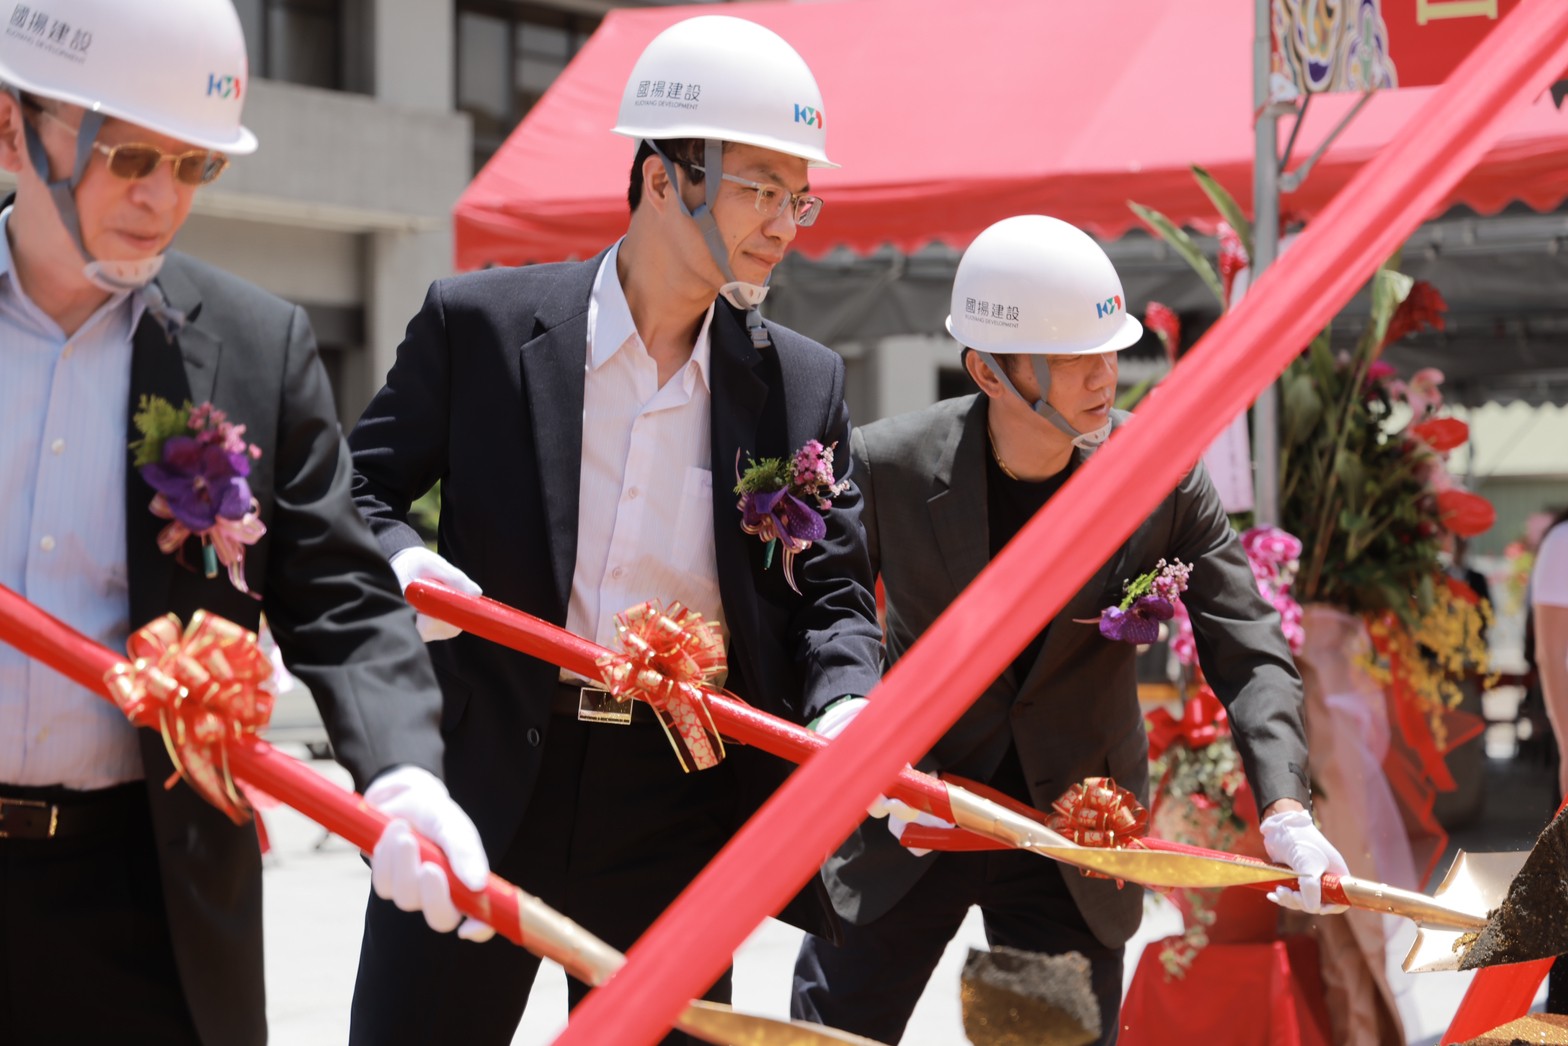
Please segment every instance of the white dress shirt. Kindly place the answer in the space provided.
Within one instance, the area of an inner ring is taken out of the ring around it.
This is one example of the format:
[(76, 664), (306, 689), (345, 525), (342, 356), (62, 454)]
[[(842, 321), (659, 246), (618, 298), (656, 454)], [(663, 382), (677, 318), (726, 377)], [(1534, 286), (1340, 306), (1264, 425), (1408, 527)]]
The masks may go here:
[(690, 360), (659, 388), (656, 365), (636, 330), (616, 269), (619, 243), (608, 252), (598, 272), (589, 303), (577, 550), (566, 628), (574, 634), (615, 648), (613, 616), (646, 600), (677, 601), (723, 626), (714, 544), (710, 417), (711, 412), (709, 331), (714, 309), (703, 319)]
[[(9, 208), (0, 214), (0, 481), (0, 582), (97, 641), (123, 654), (130, 625), (125, 538), (125, 492), (132, 336), (142, 308), (123, 294), (114, 295), (70, 337), (30, 299), (17, 278), (8, 242)], [(0, 642), (0, 784), (98, 789), (144, 776), (134, 730), (122, 712), (101, 697)]]

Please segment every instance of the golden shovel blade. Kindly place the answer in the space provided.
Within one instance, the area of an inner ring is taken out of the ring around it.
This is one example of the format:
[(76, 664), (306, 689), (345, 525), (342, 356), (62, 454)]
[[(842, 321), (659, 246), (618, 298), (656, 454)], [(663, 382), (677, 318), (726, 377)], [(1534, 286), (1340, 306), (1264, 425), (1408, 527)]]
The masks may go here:
[[(1485, 915), (1501, 905), (1513, 880), (1529, 855), (1527, 851), (1496, 853), (1470, 853), (1460, 850), (1434, 896), (1454, 908)], [(1458, 971), (1469, 939), (1474, 939), (1474, 932), (1425, 927), (1418, 924), (1418, 931), (1411, 949), (1404, 961), (1403, 968), (1407, 973)]]
[(949, 799), (957, 826), (1016, 848), (1029, 850), (1074, 866), (1146, 886), (1160, 888), (1213, 888), (1263, 883), (1293, 881), (1296, 875), (1290, 870), (1239, 857), (1220, 857), (1162, 850), (1101, 848), (1080, 845), (1032, 818), (950, 784)]
[(727, 1005), (703, 1000), (695, 1000), (683, 1013), (678, 1023), (679, 1027), (712, 1043), (724, 1043), (730, 1046), (863, 1046), (883, 1046), (875, 1041), (828, 1027), (801, 1022), (780, 1020), (742, 1013)]

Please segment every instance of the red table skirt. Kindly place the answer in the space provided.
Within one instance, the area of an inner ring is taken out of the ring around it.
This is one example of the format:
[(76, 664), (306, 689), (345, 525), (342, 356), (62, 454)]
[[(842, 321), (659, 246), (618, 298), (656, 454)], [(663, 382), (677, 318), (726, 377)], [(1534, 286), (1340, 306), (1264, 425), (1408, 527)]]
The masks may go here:
[(1262, 943), (1210, 944), (1199, 952), (1184, 978), (1168, 978), (1158, 956), (1167, 942), (1179, 941), (1178, 936), (1147, 945), (1122, 1007), (1119, 1046), (1160, 1046), (1172, 1043), (1203, 1043), (1207, 1046), (1330, 1046), (1329, 1024), (1320, 974), (1317, 944), (1311, 936), (1297, 935), (1285, 939)]

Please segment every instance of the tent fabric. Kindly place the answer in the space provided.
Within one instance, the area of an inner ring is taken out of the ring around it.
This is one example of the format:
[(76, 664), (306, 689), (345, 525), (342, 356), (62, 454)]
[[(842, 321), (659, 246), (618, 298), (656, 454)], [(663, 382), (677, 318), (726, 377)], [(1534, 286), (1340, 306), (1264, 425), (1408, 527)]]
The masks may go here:
[[(813, 172), (812, 185), (827, 201), (821, 222), (799, 233), (794, 249), (813, 259), (841, 246), (865, 254), (887, 245), (907, 254), (935, 241), (961, 249), (985, 226), (1005, 216), (1029, 212), (1054, 214), (1109, 240), (1137, 224), (1125, 202), (1134, 198), (1198, 229), (1211, 225), (1214, 211), (1187, 171), (1192, 162), (1206, 166), (1250, 209), (1253, 144), (1251, 100), (1252, 18), (1232, 0), (1128, 0), (1115, 4), (1044, 4), (1031, 0), (954, 4), (947, 0), (831, 0), (820, 3), (759, 2), (724, 9), (774, 29), (795, 45), (813, 69), (823, 90), (829, 152), (843, 169)], [(456, 262), (462, 268), (588, 257), (625, 230), (627, 180), (635, 143), (610, 133), (626, 78), (643, 46), (666, 26), (713, 6), (615, 10), (460, 198), (455, 208)], [(1510, 116), (1499, 140), (1433, 210), (1434, 216), (1459, 203), (1489, 215), (1515, 200), (1548, 211), (1568, 197), (1568, 117), (1545, 95)], [(1304, 219), (1316, 215), (1370, 158), (1416, 115), (1435, 88), (1411, 88), (1376, 96), (1316, 165), (1302, 189), (1282, 199), (1282, 211)], [(1316, 96), (1295, 148), (1296, 162), (1309, 155), (1356, 99), (1352, 95)]]

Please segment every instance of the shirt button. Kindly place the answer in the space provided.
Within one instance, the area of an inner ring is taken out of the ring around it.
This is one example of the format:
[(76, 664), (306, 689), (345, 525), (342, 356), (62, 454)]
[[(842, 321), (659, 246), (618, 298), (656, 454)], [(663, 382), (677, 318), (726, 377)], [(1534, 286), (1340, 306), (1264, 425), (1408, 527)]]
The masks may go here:
[(39, 546), (43, 552), (51, 552), (55, 547), (55, 540), (52, 536), (46, 535), (39, 541)]
[(53, 453), (57, 455), (62, 454), (65, 444), (63, 438), (57, 438), (51, 443), (50, 448)]
[(71, 357), (74, 351), (74, 344), (68, 342), (64, 347), (62, 354), (63, 358), (68, 359)]
[(541, 736), (540, 731), (536, 728), (529, 728), (526, 735), (529, 746), (538, 747), (541, 741)]
[(614, 567), (611, 572), (611, 577), (615, 579), (620, 579), (625, 573), (625, 567)]
[(636, 487), (631, 487), (627, 493), (627, 499), (630, 500), (636, 499), (640, 495), (640, 490)]

